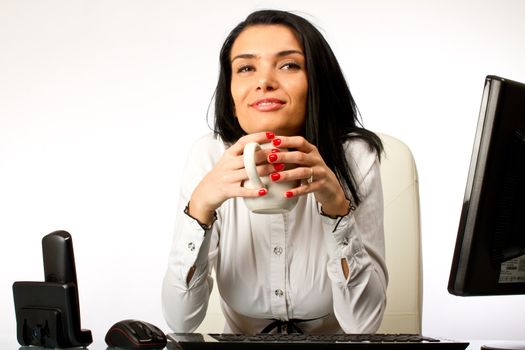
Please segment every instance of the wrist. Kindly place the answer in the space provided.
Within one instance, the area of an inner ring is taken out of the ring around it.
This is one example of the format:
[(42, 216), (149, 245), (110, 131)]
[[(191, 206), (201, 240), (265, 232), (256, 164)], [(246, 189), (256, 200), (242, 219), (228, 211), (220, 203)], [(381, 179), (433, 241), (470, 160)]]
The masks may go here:
[(325, 216), (332, 218), (337, 218), (347, 216), (357, 209), (356, 208), (352, 201), (344, 197), (342, 199), (337, 201), (333, 201), (327, 204), (321, 204), (320, 213)]
[(189, 201), (185, 209), (185, 213), (197, 221), (203, 228), (207, 229), (211, 228), (211, 226), (216, 219), (217, 219), (217, 215), (215, 210), (211, 210), (207, 209), (203, 206), (200, 205), (192, 200)]

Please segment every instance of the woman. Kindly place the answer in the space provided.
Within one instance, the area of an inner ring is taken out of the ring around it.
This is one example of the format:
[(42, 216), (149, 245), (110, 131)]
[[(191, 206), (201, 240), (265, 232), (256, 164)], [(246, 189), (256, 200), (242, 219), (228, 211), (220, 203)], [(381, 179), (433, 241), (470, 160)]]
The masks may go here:
[[(226, 319), (225, 332), (253, 334), (261, 332), (294, 331), (307, 333), (374, 332), (380, 325), (386, 302), (387, 273), (384, 258), (383, 209), (379, 168), (380, 140), (376, 135), (359, 127), (355, 105), (335, 56), (318, 30), (305, 19), (287, 12), (266, 10), (252, 13), (231, 32), (223, 45), (220, 56), (221, 69), (215, 97), (215, 132), (200, 139), (192, 148), (185, 170), (177, 217), (177, 225), (163, 288), (163, 311), (168, 324), (175, 332), (192, 332), (204, 318), (213, 282), (209, 272), (215, 267), (222, 308)], [(243, 202), (243, 197), (265, 196), (265, 189), (248, 189), (241, 186), (247, 175), (243, 167), (242, 152), (245, 144), (252, 141), (271, 144), (290, 150), (286, 152), (259, 151), (259, 175), (270, 175), (272, 181), (301, 180), (301, 184), (282, 196), (298, 198), (296, 207), (287, 214), (262, 215), (250, 213)], [(293, 164), (292, 170), (284, 170), (285, 164)]]

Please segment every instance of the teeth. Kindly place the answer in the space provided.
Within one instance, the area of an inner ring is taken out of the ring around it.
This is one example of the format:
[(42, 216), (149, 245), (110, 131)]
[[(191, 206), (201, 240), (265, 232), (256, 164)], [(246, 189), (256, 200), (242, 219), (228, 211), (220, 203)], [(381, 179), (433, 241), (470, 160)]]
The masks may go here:
[(277, 104), (276, 102), (270, 101), (266, 101), (258, 103), (259, 106), (268, 106)]

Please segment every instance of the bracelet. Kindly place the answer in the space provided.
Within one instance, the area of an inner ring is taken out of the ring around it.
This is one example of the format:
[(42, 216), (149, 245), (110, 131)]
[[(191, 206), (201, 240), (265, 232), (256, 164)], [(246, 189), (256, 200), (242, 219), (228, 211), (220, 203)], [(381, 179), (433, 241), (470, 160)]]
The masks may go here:
[(347, 198), (348, 202), (348, 207), (347, 212), (343, 215), (337, 215), (333, 216), (325, 214), (323, 211), (322, 206), (320, 208), (320, 214), (326, 217), (328, 217), (332, 219), (336, 219), (341, 218), (347, 216), (351, 214), (357, 209), (353, 202)]
[(184, 210), (184, 212), (185, 214), (197, 222), (202, 229), (206, 230), (210, 230), (217, 219), (217, 213), (215, 210), (214, 213), (213, 218), (211, 223), (208, 225), (204, 224), (194, 217), (189, 213), (189, 207), (190, 203), (189, 201)]

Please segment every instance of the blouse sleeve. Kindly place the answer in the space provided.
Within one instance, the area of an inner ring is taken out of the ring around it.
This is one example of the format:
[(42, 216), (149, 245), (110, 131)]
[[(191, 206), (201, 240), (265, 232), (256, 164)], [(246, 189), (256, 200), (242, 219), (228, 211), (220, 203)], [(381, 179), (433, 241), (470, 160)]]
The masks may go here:
[[(211, 276), (211, 269), (217, 253), (217, 236), (216, 228), (221, 226), (219, 217), (209, 229), (205, 229), (194, 219), (185, 213), (184, 209), (187, 205), (194, 189), (198, 183), (213, 166), (217, 155), (215, 146), (215, 152), (201, 143), (192, 148), (184, 169), (181, 189), (176, 216), (175, 230), (171, 249), (168, 261), (168, 267), (162, 284), (162, 306), (164, 317), (169, 327), (175, 332), (193, 332), (200, 324), (205, 316), (209, 298), (213, 285), (213, 280)], [(195, 269), (192, 279), (187, 282), (187, 276), (190, 269)]]
[[(334, 219), (323, 215), (323, 227), (329, 258), (327, 270), (332, 283), (334, 313), (343, 330), (348, 333), (373, 333), (379, 328), (386, 305), (386, 290), (388, 278), (384, 255), (383, 198), (378, 159), (363, 141), (353, 141), (346, 155), (357, 182), (361, 201), (356, 210), (346, 216)], [(346, 259), (349, 269), (349, 276), (345, 279), (342, 267), (342, 259)]]

